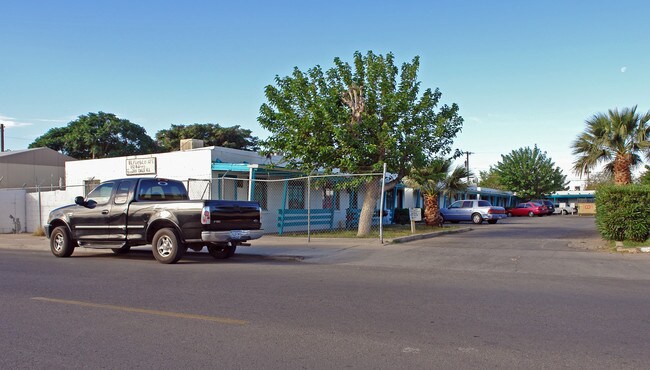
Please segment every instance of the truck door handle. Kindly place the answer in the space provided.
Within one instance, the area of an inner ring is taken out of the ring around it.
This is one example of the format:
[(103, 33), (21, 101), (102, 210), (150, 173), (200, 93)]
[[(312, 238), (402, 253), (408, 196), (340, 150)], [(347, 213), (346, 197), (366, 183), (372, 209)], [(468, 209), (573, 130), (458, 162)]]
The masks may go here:
[(107, 210), (102, 210), (102, 214), (105, 215), (106, 215), (110, 212)]

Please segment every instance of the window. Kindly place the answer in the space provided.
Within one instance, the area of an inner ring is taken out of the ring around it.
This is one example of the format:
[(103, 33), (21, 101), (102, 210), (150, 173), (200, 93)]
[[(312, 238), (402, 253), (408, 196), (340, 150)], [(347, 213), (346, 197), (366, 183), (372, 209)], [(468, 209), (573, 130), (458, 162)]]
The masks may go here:
[(115, 183), (110, 182), (104, 183), (100, 185), (88, 194), (88, 201), (93, 201), (97, 204), (103, 204), (107, 203), (110, 199), (113, 189)]
[(339, 192), (334, 190), (330, 187), (326, 187), (322, 189), (324, 193), (323, 196), (323, 209), (333, 209), (340, 210), (340, 199)]
[(185, 200), (189, 199), (187, 192), (184, 186), (181, 182), (161, 179), (147, 179), (141, 181), (138, 196), (138, 200)]
[(287, 193), (288, 201), (288, 209), (304, 209), (305, 207), (304, 193), (304, 189), (302, 184), (288, 184), (287, 190), (288, 194)]
[(473, 206), (473, 202), (471, 201), (463, 201), (462, 208), (472, 208)]
[(462, 201), (457, 201), (453, 203), (449, 208), (461, 208), (463, 203)]
[(490, 202), (482, 200), (478, 202), (478, 206), (481, 207), (487, 207), (491, 206)]
[(115, 195), (114, 202), (116, 204), (124, 204), (128, 201), (129, 197), (129, 194), (132, 190), (134, 185), (134, 181), (131, 180), (121, 181)]
[(90, 179), (92, 180), (84, 180), (84, 195), (87, 197), (90, 192), (100, 184), (100, 180)]
[(254, 189), (253, 200), (259, 203), (261, 208), (264, 210), (268, 210), (267, 203), (267, 184), (266, 182), (256, 181), (254, 187)]

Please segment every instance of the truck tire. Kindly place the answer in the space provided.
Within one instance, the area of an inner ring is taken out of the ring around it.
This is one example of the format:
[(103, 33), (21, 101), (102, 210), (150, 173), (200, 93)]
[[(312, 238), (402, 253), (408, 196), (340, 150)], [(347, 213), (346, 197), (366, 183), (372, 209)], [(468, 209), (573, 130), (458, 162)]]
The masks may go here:
[(50, 244), (51, 252), (57, 257), (69, 257), (73, 252), (77, 244), (75, 240), (71, 239), (67, 227), (63, 226), (57, 226), (52, 232), (50, 238)]
[(152, 242), (152, 252), (157, 261), (164, 264), (172, 264), (178, 262), (182, 257), (186, 249), (181, 243), (174, 229), (168, 228), (164, 228), (157, 231), (154, 236)]
[(568, 211), (566, 210), (562, 210), (562, 215), (567, 215), (568, 213)]
[(472, 222), (475, 224), (481, 224), (483, 221), (482, 216), (478, 213), (474, 213), (472, 216)]
[(111, 248), (112, 252), (117, 255), (129, 254), (131, 246), (127, 246), (129, 245), (118, 248)]
[(208, 246), (208, 251), (213, 258), (218, 259), (226, 259), (232, 256), (235, 252), (236, 246), (212, 244)]

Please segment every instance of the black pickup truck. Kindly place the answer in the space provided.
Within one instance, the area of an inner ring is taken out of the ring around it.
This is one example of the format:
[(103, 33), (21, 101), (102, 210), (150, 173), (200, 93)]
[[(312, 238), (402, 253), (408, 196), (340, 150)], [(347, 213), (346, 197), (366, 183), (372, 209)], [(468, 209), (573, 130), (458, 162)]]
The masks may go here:
[(238, 245), (248, 245), (247, 241), (261, 237), (261, 210), (258, 202), (215, 200), (190, 200), (182, 181), (157, 178), (127, 178), (103, 182), (85, 197), (75, 197), (75, 204), (56, 209), (51, 212), (45, 228), (46, 235), (50, 240), (51, 252), (58, 257), (69, 257), (77, 246), (92, 248), (110, 249), (117, 254), (128, 253), (132, 246), (151, 244), (154, 257), (161, 263), (176, 263), (188, 248), (199, 251), (206, 245), (213, 258), (224, 259), (233, 255)]

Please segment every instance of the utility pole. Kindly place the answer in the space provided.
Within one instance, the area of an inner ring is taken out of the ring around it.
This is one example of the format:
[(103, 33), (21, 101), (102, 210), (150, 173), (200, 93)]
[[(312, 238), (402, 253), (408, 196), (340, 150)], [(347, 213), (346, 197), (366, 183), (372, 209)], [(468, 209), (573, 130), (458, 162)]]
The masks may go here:
[(4, 131), (5, 127), (4, 124), (0, 124), (0, 128), (1, 144), (1, 152), (4, 152), (5, 147), (5, 143), (4, 138), (5, 140)]
[(465, 151), (466, 157), (465, 165), (468, 176), (467, 174), (467, 183), (469, 186), (469, 156), (476, 153), (467, 151), (466, 153)]

